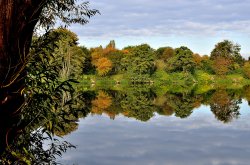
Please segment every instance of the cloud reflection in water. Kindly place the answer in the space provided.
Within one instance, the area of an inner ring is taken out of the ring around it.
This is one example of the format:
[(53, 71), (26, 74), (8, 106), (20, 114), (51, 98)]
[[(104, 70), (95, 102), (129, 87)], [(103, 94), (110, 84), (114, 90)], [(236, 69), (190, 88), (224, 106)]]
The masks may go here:
[(169, 117), (156, 115), (147, 122), (142, 122), (119, 115), (115, 120), (111, 120), (106, 116), (91, 115), (84, 119), (80, 120), (78, 130), (65, 138), (78, 146), (76, 150), (69, 151), (60, 161), (66, 164), (71, 164), (112, 165), (125, 165), (129, 164), (144, 165), (180, 165), (184, 164), (189, 165), (235, 165), (247, 165), (250, 159), (250, 142), (249, 144), (250, 135), (249, 131), (250, 127), (250, 117), (245, 100), (242, 105), (241, 114), (243, 114), (239, 119), (227, 124), (224, 124), (216, 120), (213, 115), (206, 106), (202, 106), (194, 111), (193, 115), (185, 119), (180, 119), (173, 116)]

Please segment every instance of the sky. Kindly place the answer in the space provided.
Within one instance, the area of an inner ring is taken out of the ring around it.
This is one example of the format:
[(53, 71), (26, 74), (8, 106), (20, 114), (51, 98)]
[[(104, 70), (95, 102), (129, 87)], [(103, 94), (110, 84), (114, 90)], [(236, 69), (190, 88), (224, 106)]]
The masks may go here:
[(117, 48), (122, 48), (129, 45), (137, 45), (147, 43), (151, 46), (156, 49), (163, 46), (169, 46), (174, 47), (187, 46), (194, 52), (202, 55), (206, 54), (209, 55), (216, 43), (227, 39), (242, 46), (241, 52), (244, 57), (250, 56), (250, 49), (249, 45), (250, 41), (250, 0), (164, 0), (89, 0), (90, 4), (90, 8), (98, 9), (102, 15), (97, 15), (91, 18), (89, 23), (85, 25), (73, 25), (69, 28), (78, 35), (80, 44), (89, 47), (95, 47), (101, 45), (106, 46), (110, 40), (115, 40)]

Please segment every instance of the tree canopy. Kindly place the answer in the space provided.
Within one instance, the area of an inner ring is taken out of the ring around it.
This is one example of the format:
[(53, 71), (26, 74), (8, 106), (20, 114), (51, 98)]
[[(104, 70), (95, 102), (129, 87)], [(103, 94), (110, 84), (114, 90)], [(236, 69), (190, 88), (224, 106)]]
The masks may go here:
[(23, 106), (24, 96), (23, 90), (25, 87), (25, 82), (27, 75), (26, 67), (32, 57), (33, 58), (29, 52), (34, 31), (35, 26), (45, 27), (48, 31), (58, 21), (66, 25), (70, 25), (72, 23), (77, 23), (84, 24), (88, 22), (88, 19), (98, 13), (98, 10), (88, 8), (90, 3), (84, 2), (80, 4), (75, 0), (22, 0), (18, 1), (12, 0), (0, 1), (0, 51), (0, 108), (10, 112), (10, 113), (19, 109)]
[(234, 62), (242, 66), (244, 62), (244, 60), (241, 55), (240, 52), (241, 48), (240, 45), (236, 44), (235, 45), (232, 41), (226, 40), (223, 41), (218, 43), (217, 43), (211, 53), (211, 60), (216, 60), (218, 58), (224, 58), (231, 61), (232, 62)]
[[(71, 120), (65, 116), (69, 114), (77, 116), (80, 108), (84, 114), (82, 109), (84, 104), (81, 101), (81, 106), (79, 107), (81, 99), (79, 95), (75, 95), (71, 82), (75, 82), (73, 80), (63, 81), (59, 80), (60, 66), (50, 60), (56, 55), (51, 53), (58, 48), (67, 45), (67, 47), (75, 45), (76, 36), (72, 35), (66, 41), (60, 37), (58, 42), (52, 42), (56, 37), (53, 40), (49, 39), (49, 31), (58, 21), (63, 25), (67, 26), (73, 23), (77, 23), (84, 24), (88, 22), (88, 19), (98, 13), (97, 10), (89, 8), (89, 3), (85, 2), (80, 4), (75, 0), (2, 0), (0, 3), (0, 96), (0, 116), (4, 117), (1, 132), (1, 163), (6, 164), (14, 164), (18, 163), (33, 164), (54, 163), (55, 155), (60, 155), (69, 147), (73, 147), (66, 142), (59, 146), (59, 150), (54, 148), (57, 144), (52, 143), (52, 147), (46, 151), (41, 143), (45, 140), (57, 141), (52, 136), (55, 132), (54, 125), (61, 124), (52, 117), (57, 116), (61, 116), (62, 121)], [(43, 36), (39, 37), (37, 41), (32, 44), (32, 38), (36, 27), (46, 28), (47, 33)], [(11, 132), (7, 121), (13, 121), (17, 122), (11, 124)], [(65, 94), (70, 95), (69, 99), (63, 102)], [(73, 55), (80, 51), (75, 47)], [(66, 32), (66, 36), (70, 36), (70, 32)], [(44, 138), (46, 133), (49, 138)], [(2, 160), (2, 152), (4, 152)], [(19, 114), (22, 112), (26, 114)]]
[(168, 64), (168, 70), (172, 72), (184, 71), (185, 72), (192, 71), (194, 67), (193, 56), (193, 52), (188, 48), (184, 46), (182, 46), (180, 47), (175, 49), (175, 56), (169, 59)]

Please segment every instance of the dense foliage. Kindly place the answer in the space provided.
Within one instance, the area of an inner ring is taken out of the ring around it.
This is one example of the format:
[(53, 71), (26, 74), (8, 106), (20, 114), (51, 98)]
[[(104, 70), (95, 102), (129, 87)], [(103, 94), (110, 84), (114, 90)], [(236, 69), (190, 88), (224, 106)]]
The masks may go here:
[[(86, 24), (88, 19), (98, 13), (98, 10), (90, 9), (88, 1), (80, 3), (75, 0), (41, 0), (19, 1), (9, 0), (11, 1), (1, 1), (1, 26), (0, 30), (2, 35), (0, 45), (1, 56), (0, 105), (1, 121), (0, 136), (1, 140), (0, 147), (0, 164), (57, 164), (56, 157), (60, 156), (69, 148), (75, 147), (68, 142), (59, 140), (55, 135), (65, 135), (76, 129), (78, 118), (85, 116), (87, 110), (85, 106), (86, 102), (82, 94), (76, 91), (72, 84), (77, 82), (70, 78), (76, 78), (80, 75), (85, 55), (83, 49), (77, 46), (77, 36), (73, 33), (65, 29), (50, 30), (58, 21), (63, 25), (67, 26), (73, 23)], [(35, 27), (46, 29), (46, 33), (42, 36), (34, 36)], [(44, 145), (45, 141), (47, 145)]]
[[(78, 46), (76, 34), (66, 29), (60, 28), (48, 32), (48, 35), (53, 39), (57, 35), (56, 48), (52, 51), (57, 63), (61, 68), (59, 72), (61, 80), (65, 80), (68, 78), (75, 78), (79, 80), (88, 74), (94, 84), (97, 78), (114, 78), (119, 83), (120, 81), (125, 79), (132, 83), (152, 83), (155, 78), (162, 81), (178, 81), (178, 79), (188, 81), (192, 83), (196, 81), (201, 77), (200, 73), (218, 77), (237, 74), (242, 77), (249, 78), (249, 62), (242, 57), (240, 53), (240, 45), (234, 43), (230, 41), (226, 40), (219, 42), (211, 52), (210, 56), (206, 55), (201, 55), (197, 53), (193, 53), (188, 47), (182, 46), (177, 48), (167, 47), (162, 47), (156, 50), (152, 48), (147, 44), (143, 44), (135, 46), (128, 46), (122, 49), (116, 49), (115, 41), (111, 41), (106, 47), (101, 46), (89, 49), (83, 46)], [(171, 76), (173, 79), (169, 80)]]
[[(203, 77), (199, 73), (206, 74), (211, 77), (211, 81), (213, 80), (212, 76), (220, 77), (224, 77), (228, 75), (237, 75), (241, 77), (249, 78), (249, 62), (242, 57), (240, 53), (240, 45), (239, 45), (227, 40), (225, 40), (216, 44), (210, 55), (201, 55), (197, 53), (193, 53), (188, 47), (182, 46), (177, 48), (167, 47), (162, 47), (156, 50), (152, 48), (147, 44), (143, 44), (135, 46), (128, 46), (120, 50), (116, 48), (115, 41), (111, 41), (106, 47), (99, 46), (99, 47), (87, 49), (86, 47), (82, 47), (83, 53), (82, 63), (78, 66), (78, 74), (80, 70), (83, 75), (89, 75), (93, 83), (99, 78), (114, 78), (119, 83), (120, 81), (125, 79), (131, 83), (136, 84), (140, 83), (142, 84), (155, 82), (155, 78), (164, 82), (171, 81), (173, 82), (178, 79), (178, 76), (171, 76), (172, 75), (180, 75), (180, 80), (182, 79), (191, 83), (198, 81), (199, 77)], [(73, 58), (77, 58), (72, 56), (72, 62)], [(168, 79), (172, 77), (172, 80)]]

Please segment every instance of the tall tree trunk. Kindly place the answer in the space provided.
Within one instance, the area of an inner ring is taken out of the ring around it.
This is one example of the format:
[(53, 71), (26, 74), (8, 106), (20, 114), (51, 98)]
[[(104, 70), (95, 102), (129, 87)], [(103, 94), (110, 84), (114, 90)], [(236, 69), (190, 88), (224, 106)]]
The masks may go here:
[(35, 25), (38, 21), (40, 15), (44, 4), (46, 0), (0, 0), (0, 111), (1, 115), (10, 115), (18, 111), (24, 103), (24, 97), (22, 91), (25, 86), (25, 78), (26, 74), (25, 67), (27, 63), (30, 45)]

